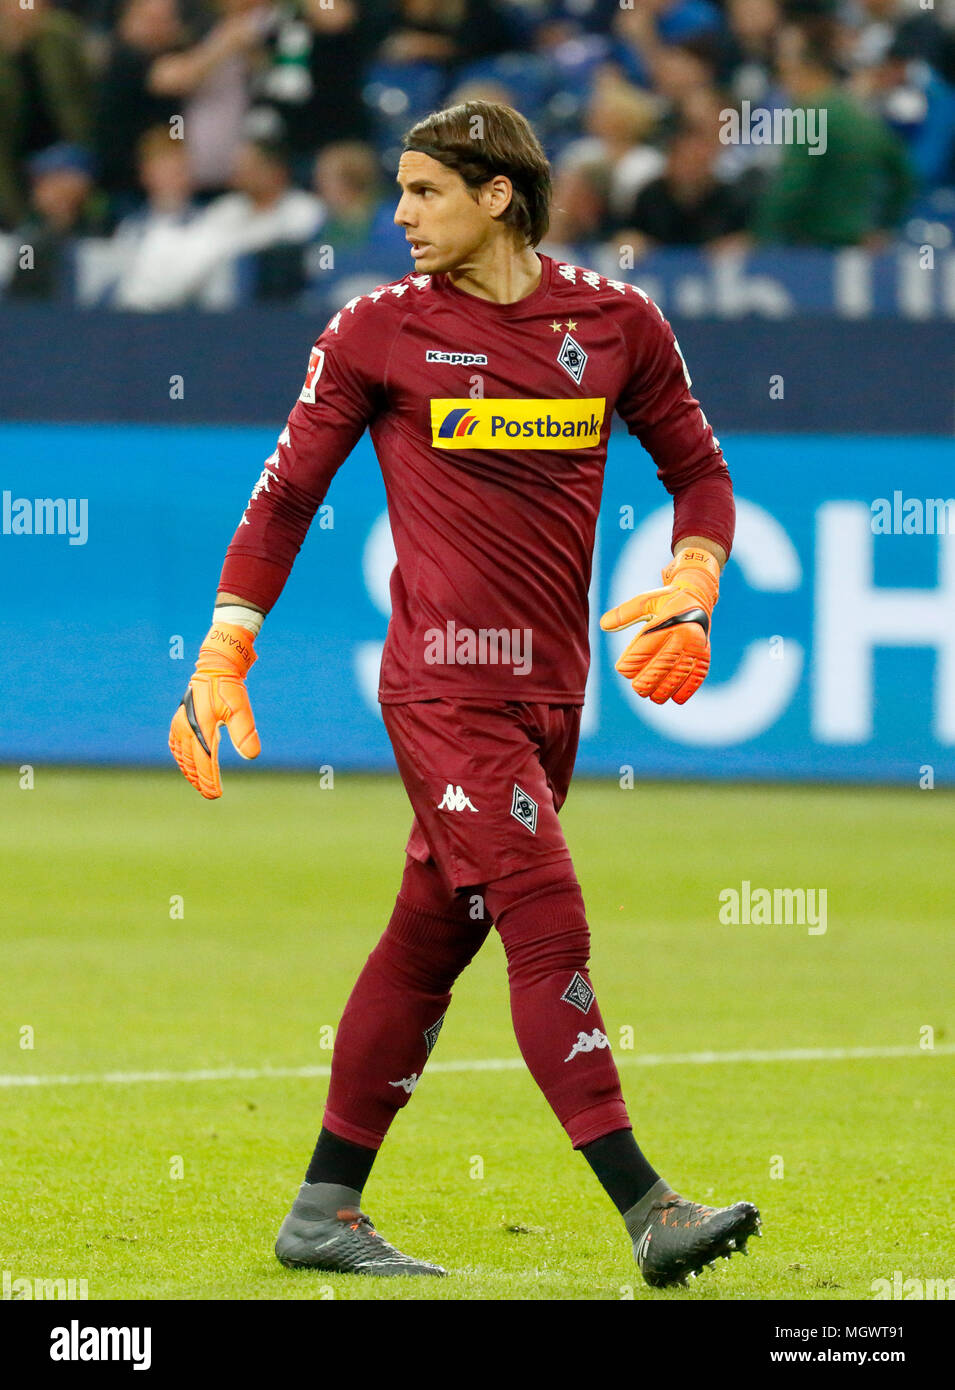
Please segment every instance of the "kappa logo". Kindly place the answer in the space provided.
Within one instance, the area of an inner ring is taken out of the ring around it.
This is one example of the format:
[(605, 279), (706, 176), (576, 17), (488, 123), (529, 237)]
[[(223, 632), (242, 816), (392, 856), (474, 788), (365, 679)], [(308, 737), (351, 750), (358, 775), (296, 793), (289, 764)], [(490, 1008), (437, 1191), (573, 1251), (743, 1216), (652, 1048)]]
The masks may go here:
[(460, 785), (456, 785), (448, 783), (443, 798), (436, 808), (440, 810), (462, 811), (466, 809), (477, 814), (478, 810), (472, 803)]
[(584, 1014), (588, 1012), (595, 997), (593, 990), (587, 983), (579, 972), (575, 971), (571, 981), (561, 996), (561, 1000), (570, 1004)]
[(484, 365), (488, 363), (488, 358), (486, 354), (480, 353), (450, 352), (441, 350), (427, 350), (426, 355), (426, 363), (438, 363), (467, 366), (472, 365)]
[(606, 1049), (610, 1047), (609, 1041), (605, 1034), (597, 1028), (589, 1035), (583, 1031), (579, 1032), (576, 1040), (569, 1055), (565, 1059), (565, 1063), (570, 1061), (577, 1055), (583, 1053), (589, 1053), (597, 1049)]
[(324, 350), (314, 347), (311, 350), (304, 384), (299, 398), (301, 402), (315, 404), (316, 394), (316, 384), (322, 373), (325, 356)]
[(397, 1081), (392, 1081), (388, 1083), (390, 1086), (403, 1089), (409, 1095), (413, 1092), (420, 1078), (417, 1073), (412, 1073), (410, 1077)]
[(430, 1056), (442, 1027), (446, 1014), (442, 1014), (440, 1018), (428, 1028), (423, 1031), (423, 1035), (426, 1046), (426, 1055)]
[(557, 359), (559, 363), (579, 386), (589, 356), (572, 337), (567, 333), (564, 338)]
[(538, 814), (538, 805), (533, 799), (515, 783), (513, 790), (512, 804), (510, 814), (533, 833), (536, 833)]

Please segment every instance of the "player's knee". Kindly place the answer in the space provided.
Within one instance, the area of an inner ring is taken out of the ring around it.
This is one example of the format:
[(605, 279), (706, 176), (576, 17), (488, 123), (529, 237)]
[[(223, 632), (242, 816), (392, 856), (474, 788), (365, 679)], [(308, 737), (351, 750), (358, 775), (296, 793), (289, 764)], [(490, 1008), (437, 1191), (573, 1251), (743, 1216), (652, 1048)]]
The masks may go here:
[(400, 894), (390, 921), (376, 949), (380, 960), (392, 976), (414, 991), (438, 995), (448, 994), (455, 981), (482, 945), (489, 931), (489, 924), (462, 920), (459, 915), (448, 917), (407, 903)]
[(570, 860), (516, 873), (487, 886), (486, 899), (489, 913), (493, 918), (506, 952), (509, 974), (530, 983), (559, 971), (585, 970), (590, 950), (590, 936), (581, 891)]
[(533, 915), (533, 904), (546, 899), (560, 899), (565, 909), (573, 898), (583, 916), (583, 900), (571, 859), (567, 858), (556, 862), (540, 865), (508, 875), (487, 884), (484, 891), (484, 898), (487, 914), (499, 927), (506, 917), (520, 914), (522, 919), (530, 920)]

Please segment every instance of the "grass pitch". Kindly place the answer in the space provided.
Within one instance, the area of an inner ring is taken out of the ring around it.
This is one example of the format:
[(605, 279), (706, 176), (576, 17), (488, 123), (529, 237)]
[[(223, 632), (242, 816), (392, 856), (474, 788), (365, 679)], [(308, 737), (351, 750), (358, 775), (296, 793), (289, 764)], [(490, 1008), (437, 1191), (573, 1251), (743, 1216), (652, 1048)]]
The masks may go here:
[[(518, 1059), (509, 1017), (504, 956), (495, 933), (459, 983), (432, 1064), (384, 1145), (363, 1201), (388, 1239), (453, 1271), (447, 1280), (377, 1280), (282, 1270), (271, 1253), (276, 1229), (299, 1185), (320, 1123), (326, 1078), (267, 1074), (329, 1064), (327, 1045), (355, 976), (389, 918), (411, 815), (399, 781), (341, 776), (325, 791), (316, 777), (227, 772), (223, 800), (205, 804), (176, 773), (38, 769), (34, 790), (20, 790), (15, 769), (2, 776), (3, 927), (0, 931), (0, 1231), (11, 1278), (86, 1278), (90, 1299), (870, 1299), (875, 1278), (948, 1278), (955, 1274), (955, 1200), (951, 1188), (952, 1002), (955, 799), (942, 792), (741, 787), (574, 785), (563, 817), (592, 924), (592, 973), (639, 1142), (656, 1166), (683, 1194), (715, 1205), (746, 1197), (761, 1206), (765, 1237), (687, 1290), (652, 1292), (641, 1283), (620, 1220), (522, 1067), (454, 1069), (447, 1064)], [(827, 889), (827, 932), (813, 936), (804, 925), (721, 925), (719, 892), (751, 886)], [(803, 1049), (909, 1049), (910, 1054), (789, 1060), (752, 1055)], [(164, 1080), (101, 1080), (108, 1073), (162, 1073)], [(234, 1069), (249, 1075), (187, 1080), (190, 1073)], [(743, 1054), (735, 1060), (687, 1060), (702, 1052)]]

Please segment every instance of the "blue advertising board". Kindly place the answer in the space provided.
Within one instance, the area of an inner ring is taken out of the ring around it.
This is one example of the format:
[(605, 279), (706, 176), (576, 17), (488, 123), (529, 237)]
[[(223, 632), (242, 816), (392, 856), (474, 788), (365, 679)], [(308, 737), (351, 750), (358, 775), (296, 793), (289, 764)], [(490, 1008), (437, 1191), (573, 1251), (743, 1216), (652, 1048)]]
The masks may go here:
[[(593, 657), (578, 771), (605, 775), (803, 779), (948, 781), (955, 742), (955, 534), (955, 442), (949, 439), (784, 435), (721, 437), (734, 480), (738, 509), (737, 541), (714, 617), (712, 670), (705, 684), (685, 707), (638, 700), (612, 666), (627, 634), (603, 635), (596, 624), (603, 610), (656, 583), (667, 557), (672, 506), (638, 442), (620, 434), (611, 439), (591, 598)], [(0, 615), (4, 663), (0, 756), (6, 762), (165, 762), (168, 723), (209, 622), (221, 559), (277, 431), (258, 427), (18, 424), (0, 427), (0, 562), (5, 600)], [(388, 579), (394, 555), (376, 460), (366, 435), (333, 481), (323, 526), (314, 525), (284, 593), (264, 627), (250, 687), (263, 744), (260, 767), (391, 768), (391, 753), (376, 702), (378, 664), (388, 619)]]

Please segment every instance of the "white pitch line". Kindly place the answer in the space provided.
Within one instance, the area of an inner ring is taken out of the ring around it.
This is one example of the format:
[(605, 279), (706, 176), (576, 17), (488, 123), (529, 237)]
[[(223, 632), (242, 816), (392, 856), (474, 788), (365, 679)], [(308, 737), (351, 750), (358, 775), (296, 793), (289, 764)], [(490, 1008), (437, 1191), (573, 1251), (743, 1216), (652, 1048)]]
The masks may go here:
[[(955, 1054), (955, 1044), (942, 1043), (929, 1050), (914, 1046), (835, 1048), (798, 1048), (778, 1050), (752, 1050), (666, 1054), (614, 1054), (618, 1066), (652, 1067), (671, 1065), (697, 1065), (903, 1058), (925, 1057)], [(307, 1079), (329, 1077), (330, 1065), (295, 1067), (226, 1068), (188, 1071), (137, 1071), (63, 1075), (0, 1075), (0, 1088), (56, 1086), (202, 1082), (278, 1079)], [(430, 1062), (427, 1074), (521, 1070), (526, 1066), (521, 1057)]]

